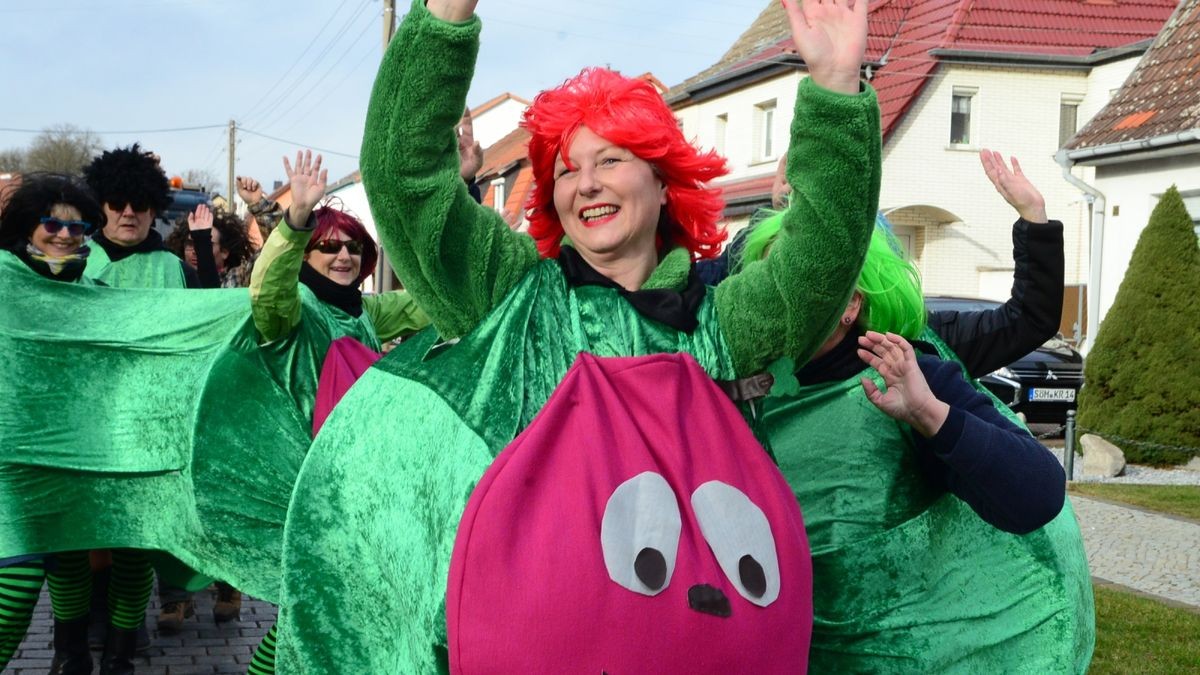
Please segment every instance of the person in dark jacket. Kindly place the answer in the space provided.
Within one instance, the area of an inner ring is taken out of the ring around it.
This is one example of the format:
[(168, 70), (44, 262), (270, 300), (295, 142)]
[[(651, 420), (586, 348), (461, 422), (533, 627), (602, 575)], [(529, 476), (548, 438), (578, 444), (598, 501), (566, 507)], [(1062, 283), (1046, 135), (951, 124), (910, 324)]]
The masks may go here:
[[(979, 153), (983, 168), (996, 189), (1017, 212), (1019, 216), (1012, 229), (1014, 268), (1014, 281), (1009, 300), (997, 309), (978, 311), (937, 311), (928, 313), (927, 324), (959, 357), (972, 378), (981, 377), (1026, 355), (1056, 335), (1062, 311), (1064, 277), (1063, 224), (1047, 219), (1044, 198), (1023, 173), (1015, 156), (1010, 169), (999, 153), (984, 149)], [(715, 285), (731, 273), (730, 260), (740, 258), (747, 232), (765, 218), (757, 213), (749, 228), (737, 233), (718, 259), (697, 262), (697, 270), (705, 284)], [(790, 188), (784, 175), (781, 180), (778, 172), (772, 192), (772, 203), (775, 209), (786, 208)]]

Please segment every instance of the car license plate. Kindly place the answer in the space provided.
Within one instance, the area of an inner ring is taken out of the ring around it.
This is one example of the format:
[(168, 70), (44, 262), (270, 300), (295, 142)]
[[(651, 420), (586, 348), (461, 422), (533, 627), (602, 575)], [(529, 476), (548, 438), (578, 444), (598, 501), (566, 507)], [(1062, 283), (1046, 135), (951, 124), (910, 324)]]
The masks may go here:
[(1032, 388), (1029, 393), (1029, 399), (1031, 402), (1042, 401), (1051, 401), (1074, 402), (1076, 393), (1075, 389), (1063, 388)]

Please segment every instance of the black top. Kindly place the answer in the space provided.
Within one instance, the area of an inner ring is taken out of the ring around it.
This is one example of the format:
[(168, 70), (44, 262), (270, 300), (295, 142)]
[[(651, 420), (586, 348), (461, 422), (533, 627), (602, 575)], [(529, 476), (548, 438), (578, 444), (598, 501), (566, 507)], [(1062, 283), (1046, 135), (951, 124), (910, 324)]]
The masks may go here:
[[(92, 236), (91, 242), (103, 249), (112, 263), (137, 254), (158, 251), (165, 251), (170, 252), (164, 245), (161, 235), (151, 228), (143, 241), (133, 246), (121, 246), (107, 239), (101, 229)], [(179, 260), (185, 277), (186, 287), (193, 289), (203, 288), (199, 277), (195, 269), (182, 260)]]
[[(1020, 219), (1012, 226), (1014, 279), (1010, 299), (999, 309), (979, 311), (941, 311), (928, 313), (928, 326), (952, 348), (974, 379), (983, 376), (1028, 354), (1057, 334), (1062, 310), (1064, 279), (1063, 226), (1061, 222), (1033, 223)], [(715, 286), (729, 275), (730, 255), (739, 255), (746, 228), (738, 234), (718, 259), (697, 262), (696, 266), (704, 283)]]
[[(1037, 441), (997, 411), (991, 400), (966, 383), (958, 364), (919, 354), (918, 364), (935, 396), (950, 406), (949, 416), (932, 438), (925, 438), (913, 430), (912, 435), (921, 469), (928, 479), (962, 499), (986, 522), (1006, 532), (1024, 534), (1042, 527), (1061, 512), (1065, 497), (1065, 473), (1055, 457)], [(856, 356), (858, 335), (852, 332), (831, 351), (811, 361), (796, 374), (802, 385), (845, 380), (860, 374), (867, 365)]]

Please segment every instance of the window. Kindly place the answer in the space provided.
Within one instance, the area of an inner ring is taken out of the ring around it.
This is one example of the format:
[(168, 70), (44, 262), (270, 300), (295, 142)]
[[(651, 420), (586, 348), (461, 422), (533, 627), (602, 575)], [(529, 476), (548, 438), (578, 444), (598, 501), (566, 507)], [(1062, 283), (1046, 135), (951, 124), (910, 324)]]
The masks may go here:
[(1058, 147), (1063, 147), (1075, 134), (1078, 130), (1078, 115), (1080, 103), (1082, 97), (1074, 95), (1064, 95), (1060, 102), (1059, 130), (1058, 141)]
[(773, 100), (756, 105), (755, 112), (757, 122), (755, 134), (756, 138), (756, 160), (761, 161), (768, 161), (776, 158), (776, 141), (774, 132), (776, 105), (776, 101)]
[(498, 212), (504, 212), (505, 204), (508, 194), (508, 189), (507, 181), (502, 178), (493, 182), (493, 199), (494, 209)]
[(950, 140), (950, 145), (972, 145), (972, 107), (976, 91), (955, 87), (952, 97)]
[(716, 115), (715, 121), (714, 136), (714, 147), (717, 153), (723, 155), (725, 154), (726, 139), (728, 119), (728, 114)]
[(1200, 190), (1181, 192), (1185, 206), (1192, 219), (1194, 230), (1198, 238), (1198, 243), (1200, 243)]

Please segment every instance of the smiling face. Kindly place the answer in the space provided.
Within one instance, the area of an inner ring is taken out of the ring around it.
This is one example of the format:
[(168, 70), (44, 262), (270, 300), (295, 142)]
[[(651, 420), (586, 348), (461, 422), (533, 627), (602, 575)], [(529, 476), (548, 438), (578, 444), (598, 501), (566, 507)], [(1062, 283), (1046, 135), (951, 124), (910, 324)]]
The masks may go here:
[[(305, 259), (314, 270), (337, 283), (348, 286), (356, 284), (361, 269), (362, 259), (362, 249), (358, 248), (359, 253), (352, 253), (346, 245), (338, 246), (335, 242), (356, 242), (352, 237), (343, 232), (335, 230), (332, 235), (317, 243), (314, 248), (306, 253)], [(337, 245), (337, 250), (331, 253), (326, 251), (332, 250)]]
[(133, 204), (127, 202), (122, 204), (113, 201), (104, 203), (103, 208), (106, 219), (106, 223), (103, 229), (103, 233), (108, 240), (118, 245), (128, 247), (138, 245), (147, 238), (155, 214), (153, 209), (146, 207), (136, 211)]
[[(75, 236), (71, 235), (68, 227), (62, 227), (53, 233), (47, 231), (45, 224), (38, 224), (29, 236), (29, 240), (32, 245), (49, 256), (61, 258), (74, 253), (83, 245), (84, 237), (82, 233)], [(76, 207), (65, 204), (55, 204), (51, 209), (49, 215), (63, 222), (81, 220), (81, 213)]]
[(649, 163), (635, 156), (631, 151), (611, 143), (585, 127), (581, 127), (573, 138), (568, 154), (570, 167), (560, 157), (555, 161), (554, 206), (565, 233), (575, 247), (589, 262), (612, 261), (656, 254), (655, 236), (661, 210), (666, 201), (666, 188)]

